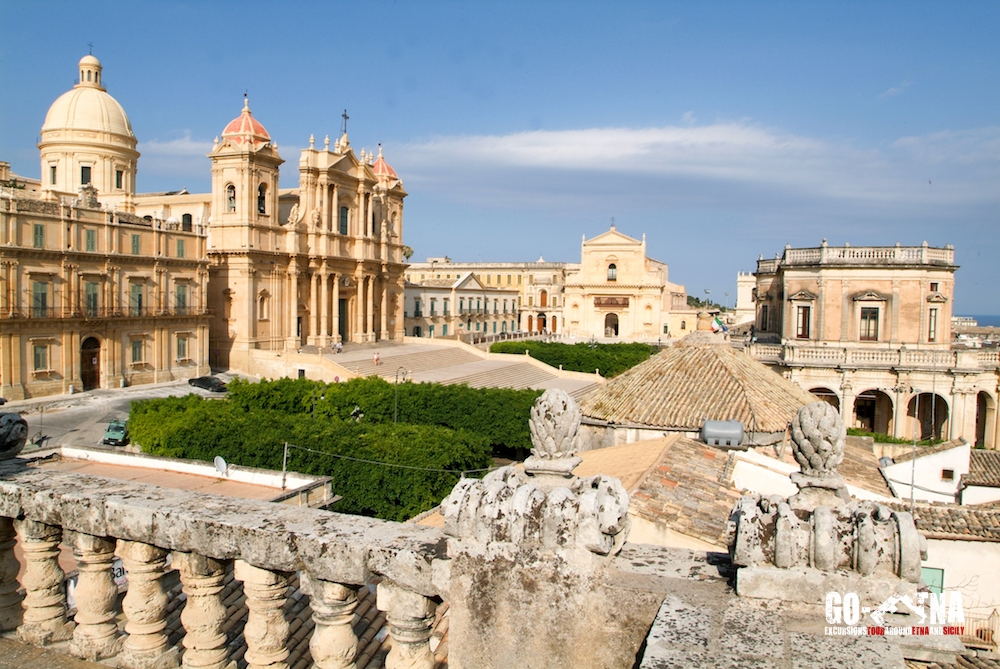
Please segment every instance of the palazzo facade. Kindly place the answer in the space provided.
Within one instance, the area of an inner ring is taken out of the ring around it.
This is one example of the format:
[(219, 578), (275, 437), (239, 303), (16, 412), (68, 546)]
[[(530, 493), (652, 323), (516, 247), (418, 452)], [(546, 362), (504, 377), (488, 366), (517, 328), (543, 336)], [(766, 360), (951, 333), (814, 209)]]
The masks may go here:
[(839, 409), (847, 425), (896, 437), (950, 439), (961, 436), (977, 446), (996, 449), (1000, 432), (996, 413), (1000, 360), (997, 349), (956, 348), (952, 346), (951, 327), (956, 265), (952, 246), (830, 247), (824, 241), (819, 248), (787, 248), (773, 259), (759, 259), (756, 272), (754, 340), (749, 353)]
[(89, 54), (78, 63), (78, 83), (51, 105), (40, 134), (41, 178), (18, 177), (0, 162), (0, 396), (15, 399), (95, 388), (187, 378), (208, 373), (212, 367), (252, 373), (254, 355), (341, 342), (367, 342), (403, 338), (403, 186), (380, 152), (353, 151), (346, 131), (332, 146), (328, 137), (318, 149), (312, 137), (299, 158), (299, 188), (279, 188), (280, 153), (267, 130), (252, 114), (247, 99), (240, 114), (225, 126), (209, 155), (213, 189), (208, 193), (136, 193), (137, 141), (125, 110), (104, 88), (101, 62)]

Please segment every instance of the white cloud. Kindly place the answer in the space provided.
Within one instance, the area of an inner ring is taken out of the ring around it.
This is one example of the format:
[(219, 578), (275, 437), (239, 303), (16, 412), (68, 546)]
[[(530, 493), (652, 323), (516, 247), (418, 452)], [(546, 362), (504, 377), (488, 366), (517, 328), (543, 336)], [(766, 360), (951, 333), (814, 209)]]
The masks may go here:
[(878, 98), (884, 99), (894, 97), (902, 93), (911, 85), (910, 81), (905, 80), (898, 85), (891, 87), (879, 95)]
[(687, 123), (693, 123), (697, 120), (695, 116), (693, 111), (686, 111), (682, 116), (682, 120)]
[(189, 131), (184, 131), (183, 137), (166, 141), (154, 140), (140, 143), (138, 148), (144, 157), (164, 156), (181, 157), (204, 157), (212, 148), (212, 141), (208, 140), (202, 141), (193, 140)]

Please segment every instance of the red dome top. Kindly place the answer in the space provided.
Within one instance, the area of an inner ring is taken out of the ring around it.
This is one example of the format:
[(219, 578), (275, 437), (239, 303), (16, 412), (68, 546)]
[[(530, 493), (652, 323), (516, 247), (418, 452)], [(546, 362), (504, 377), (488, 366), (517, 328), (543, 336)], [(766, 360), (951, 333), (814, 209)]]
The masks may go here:
[(270, 135), (261, 123), (252, 117), (248, 104), (248, 100), (245, 96), (244, 107), (240, 115), (229, 123), (222, 132), (222, 137), (241, 144), (250, 143), (255, 147), (271, 142)]
[(398, 180), (398, 176), (394, 169), (383, 159), (381, 146), (379, 148), (379, 154), (372, 168), (376, 178), (382, 178)]

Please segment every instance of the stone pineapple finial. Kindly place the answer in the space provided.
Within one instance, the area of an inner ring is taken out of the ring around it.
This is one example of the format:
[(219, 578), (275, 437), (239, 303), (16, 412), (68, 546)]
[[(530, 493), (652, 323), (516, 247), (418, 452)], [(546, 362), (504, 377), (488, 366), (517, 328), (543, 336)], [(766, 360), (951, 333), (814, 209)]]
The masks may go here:
[(531, 456), (524, 461), (525, 470), (529, 475), (554, 476), (565, 478), (571, 477), (573, 469), (583, 460), (575, 454), (575, 439), (581, 420), (581, 413), (575, 402), (565, 391), (558, 389), (548, 389), (536, 401), (531, 410), (529, 426), (533, 447)]
[(15, 413), (0, 414), (0, 460), (13, 458), (22, 450), (26, 443), (28, 432), (28, 426), (25, 420), (19, 415)]
[(817, 401), (801, 407), (793, 419), (791, 428), (793, 454), (802, 471), (791, 475), (792, 482), (799, 488), (799, 492), (788, 500), (791, 508), (811, 511), (818, 506), (838, 506), (851, 499), (844, 478), (836, 471), (843, 459), (846, 436), (846, 430), (838, 411), (827, 402)]

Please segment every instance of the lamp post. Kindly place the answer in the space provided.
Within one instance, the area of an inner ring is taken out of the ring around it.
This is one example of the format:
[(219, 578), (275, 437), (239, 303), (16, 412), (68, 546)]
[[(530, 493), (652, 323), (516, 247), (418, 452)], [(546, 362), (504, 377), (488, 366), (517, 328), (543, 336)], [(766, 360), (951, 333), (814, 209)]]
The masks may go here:
[(917, 388), (911, 388), (911, 392), (916, 394), (915, 399), (915, 426), (913, 438), (913, 446), (911, 470), (910, 513), (912, 517), (914, 510), (915, 472), (917, 456), (917, 446), (918, 436), (921, 426), (919, 415), (919, 399), (920, 395), (923, 391)]
[(407, 370), (402, 366), (397, 368), (395, 376), (394, 411), (394, 424), (398, 423), (398, 391), (399, 375), (402, 371), (404, 380), (406, 379)]

